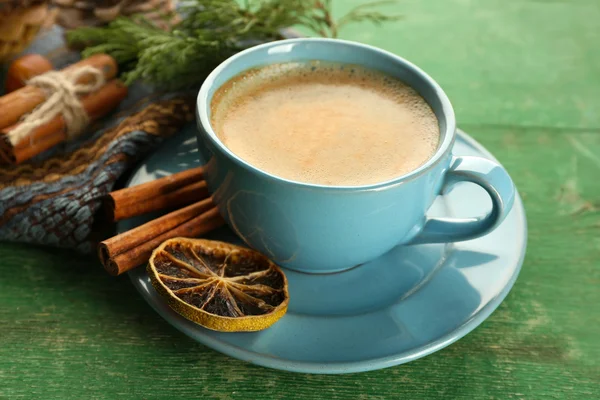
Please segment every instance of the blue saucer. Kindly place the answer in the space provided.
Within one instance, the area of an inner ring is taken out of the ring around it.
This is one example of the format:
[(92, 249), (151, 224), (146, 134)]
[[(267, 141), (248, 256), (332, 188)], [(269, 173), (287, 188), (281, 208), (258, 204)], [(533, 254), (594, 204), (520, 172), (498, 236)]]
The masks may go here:
[[(256, 364), (277, 369), (309, 373), (348, 373), (379, 369), (408, 362), (442, 349), (467, 334), (484, 321), (504, 299), (516, 280), (525, 254), (527, 235), (526, 221), (522, 203), (518, 195), (513, 210), (499, 228), (485, 237), (465, 242), (442, 245), (422, 245), (398, 247), (378, 259), (345, 272), (323, 275), (314, 275), (285, 270), (289, 282), (290, 302), (287, 314), (267, 330), (251, 333), (220, 333), (206, 329), (185, 319), (170, 309), (152, 287), (143, 267), (130, 272), (131, 281), (148, 303), (168, 322), (192, 338), (216, 350), (236, 358)], [(189, 126), (141, 164), (132, 176), (128, 186), (139, 184), (195, 166), (200, 162), (193, 127)], [(471, 218), (476, 211), (483, 215), (491, 206), (491, 201), (482, 188), (462, 182), (437, 199), (431, 214)], [(459, 131), (454, 150), (455, 155), (475, 155), (493, 159), (492, 155), (465, 133)], [(208, 236), (213, 239), (241, 243), (229, 229), (224, 228)], [(131, 219), (118, 224), (120, 233), (147, 221), (147, 217)]]

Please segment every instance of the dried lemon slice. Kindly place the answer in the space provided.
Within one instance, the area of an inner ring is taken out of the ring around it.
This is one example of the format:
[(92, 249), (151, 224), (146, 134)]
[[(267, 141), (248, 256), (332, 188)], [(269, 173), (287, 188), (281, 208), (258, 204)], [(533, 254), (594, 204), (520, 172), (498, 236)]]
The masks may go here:
[(289, 299), (286, 277), (280, 268), (262, 254), (249, 249), (222, 242), (199, 239), (175, 238), (164, 242), (154, 251), (149, 261), (147, 270), (154, 288), (164, 297), (172, 309), (188, 319), (210, 329), (221, 331), (257, 331), (269, 327), (286, 313)]

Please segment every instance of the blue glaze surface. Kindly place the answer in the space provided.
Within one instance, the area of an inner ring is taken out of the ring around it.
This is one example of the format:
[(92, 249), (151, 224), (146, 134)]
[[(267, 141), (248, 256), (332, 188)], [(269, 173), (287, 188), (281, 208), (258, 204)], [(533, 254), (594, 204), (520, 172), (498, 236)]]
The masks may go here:
[[(319, 275), (285, 270), (289, 282), (290, 300), (288, 313), (273, 326), (261, 332), (245, 333), (221, 333), (205, 329), (187, 320), (171, 310), (152, 287), (144, 268), (138, 268), (129, 273), (134, 285), (149, 304), (172, 325), (194, 339), (216, 350), (236, 358), (271, 368), (308, 373), (346, 373), (373, 370), (404, 363), (422, 357), (447, 346), (470, 332), (488, 317), (505, 298), (517, 277), (525, 254), (527, 231), (525, 216), (521, 200), (515, 192), (514, 205), (503, 221), (489, 234), (475, 239), (451, 244), (434, 244), (399, 246), (362, 266), (338, 273)], [(140, 165), (127, 186), (139, 184), (204, 163), (198, 152), (194, 127), (189, 127)], [(463, 218), (489, 215), (492, 203), (484, 189), (470, 183), (460, 182), (451, 186), (435, 200), (428, 212), (428, 218), (443, 217)], [(476, 156), (495, 161), (489, 153), (464, 133), (459, 132), (451, 152), (456, 156)], [(224, 228), (211, 234), (209, 238), (241, 243), (231, 230)], [(146, 216), (120, 222), (118, 228), (122, 233), (155, 216)]]
[[(454, 157), (451, 151), (455, 136), (455, 117), (450, 101), (436, 82), (416, 66), (396, 55), (367, 45), (334, 39), (302, 38), (268, 43), (245, 50), (226, 60), (207, 77), (198, 95), (197, 110), (199, 148), (207, 162), (205, 178), (216, 205), (228, 224), (245, 243), (263, 253), (280, 265), (303, 272), (326, 273), (341, 271), (373, 260), (400, 244), (449, 242), (470, 239), (486, 234), (503, 220), (512, 207), (515, 190), (510, 177), (502, 167), (492, 161), (473, 157)], [(433, 109), (438, 119), (441, 135), (439, 148), (434, 156), (422, 166), (411, 173), (383, 183), (354, 187), (316, 185), (292, 181), (277, 177), (248, 164), (223, 145), (210, 126), (210, 102), (215, 91), (228, 80), (246, 70), (269, 63), (316, 60), (360, 65), (380, 70), (407, 83), (421, 94)], [(424, 217), (441, 190), (459, 181), (473, 182), (483, 187), (493, 199), (494, 206), (489, 215), (480, 218), (440, 219)]]

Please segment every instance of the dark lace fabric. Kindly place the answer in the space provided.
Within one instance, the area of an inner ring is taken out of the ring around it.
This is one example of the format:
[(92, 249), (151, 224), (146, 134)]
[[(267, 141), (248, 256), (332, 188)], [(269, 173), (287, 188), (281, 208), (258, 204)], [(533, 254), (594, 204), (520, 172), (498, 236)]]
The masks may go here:
[[(107, 222), (99, 218), (99, 210), (104, 196), (113, 189), (116, 182), (141, 158), (157, 147), (163, 140), (179, 131), (184, 125), (193, 120), (193, 97), (150, 95), (149, 89), (139, 86), (132, 86), (129, 91), (128, 97), (113, 114), (93, 126), (76, 141), (64, 143), (19, 166), (0, 165), (0, 241), (20, 242), (76, 249), (84, 253), (93, 252), (96, 240), (93, 230)], [(56, 28), (32, 44), (28, 51), (47, 54), (57, 67), (78, 60), (78, 54), (65, 50), (62, 31)]]

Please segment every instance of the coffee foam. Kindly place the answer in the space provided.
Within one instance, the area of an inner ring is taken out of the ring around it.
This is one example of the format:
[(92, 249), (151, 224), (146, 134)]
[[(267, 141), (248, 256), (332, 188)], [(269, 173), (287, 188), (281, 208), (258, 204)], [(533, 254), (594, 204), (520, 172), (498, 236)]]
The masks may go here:
[(434, 113), (422, 97), (403, 82), (376, 71), (350, 65), (313, 62), (276, 64), (248, 71), (228, 82), (216, 92), (211, 104), (211, 123), (218, 136), (230, 150), (249, 163), (272, 174), (295, 181), (338, 186), (355, 186), (382, 182), (405, 174), (419, 167), (436, 152), (439, 140), (439, 127)]

